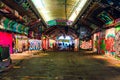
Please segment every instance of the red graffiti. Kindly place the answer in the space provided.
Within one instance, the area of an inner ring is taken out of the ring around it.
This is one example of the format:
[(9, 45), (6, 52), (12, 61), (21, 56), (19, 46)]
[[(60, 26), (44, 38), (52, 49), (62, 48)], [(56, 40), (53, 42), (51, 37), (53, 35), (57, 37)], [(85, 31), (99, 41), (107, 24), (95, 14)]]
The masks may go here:
[(105, 39), (106, 46), (106, 50), (111, 52), (115, 52), (114, 47), (114, 38), (113, 37), (109, 37), (109, 39), (108, 37), (106, 41)]

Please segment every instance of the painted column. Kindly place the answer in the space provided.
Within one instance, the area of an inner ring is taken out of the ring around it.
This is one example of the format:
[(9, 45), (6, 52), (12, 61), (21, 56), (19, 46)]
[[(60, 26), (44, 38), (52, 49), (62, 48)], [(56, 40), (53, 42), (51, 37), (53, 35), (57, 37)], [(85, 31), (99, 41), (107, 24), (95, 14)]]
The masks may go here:
[(106, 46), (106, 54), (110, 56), (114, 56), (115, 54), (115, 45), (114, 47), (115, 43), (115, 28), (111, 28), (111, 29), (106, 30), (106, 34), (105, 38), (106, 42), (105, 40)]

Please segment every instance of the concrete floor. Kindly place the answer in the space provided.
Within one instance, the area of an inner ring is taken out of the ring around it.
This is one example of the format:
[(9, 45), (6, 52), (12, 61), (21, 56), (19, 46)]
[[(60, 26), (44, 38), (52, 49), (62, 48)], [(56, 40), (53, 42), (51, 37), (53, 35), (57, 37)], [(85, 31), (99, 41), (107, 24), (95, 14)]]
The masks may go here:
[(45, 54), (41, 56), (41, 53), (36, 55), (30, 55), (32, 56), (25, 58), (27, 59), (22, 60), (20, 64), (14, 65), (13, 69), (10, 70), (10, 71), (0, 74), (0, 80), (120, 80), (120, 67), (116, 66), (111, 66), (111, 64), (105, 60), (103, 59), (97, 58), (98, 55), (87, 54), (82, 52), (47, 52), (42, 54)]

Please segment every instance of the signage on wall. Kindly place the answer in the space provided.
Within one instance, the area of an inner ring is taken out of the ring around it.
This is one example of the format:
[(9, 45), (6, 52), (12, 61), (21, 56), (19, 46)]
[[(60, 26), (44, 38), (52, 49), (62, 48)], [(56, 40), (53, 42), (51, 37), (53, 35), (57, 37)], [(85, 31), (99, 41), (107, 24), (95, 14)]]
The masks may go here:
[(24, 26), (24, 25), (18, 23), (7, 18), (2, 18), (1, 20), (1, 24), (3, 25), (0, 25), (4, 27), (0, 27), (3, 29), (15, 32), (21, 33), (28, 34), (28, 30), (29, 28)]
[(102, 12), (98, 15), (97, 16), (99, 19), (107, 25), (107, 24), (111, 24), (115, 21), (114, 20), (110, 15), (110, 14), (105, 11)]
[(51, 20), (46, 23), (50, 26), (53, 26), (57, 24), (56, 21), (57, 20)]
[(56, 21), (57, 25), (66, 25), (66, 20), (58, 19)]
[[(57, 19), (55, 20), (51, 20), (46, 23), (50, 26), (59, 25), (66, 25), (67, 23), (66, 20), (61, 19)], [(70, 22), (68, 24), (72, 24)]]
[(73, 21), (60, 19), (55, 19), (57, 20), (51, 20), (47, 22), (48, 26), (61, 25), (72, 25)]

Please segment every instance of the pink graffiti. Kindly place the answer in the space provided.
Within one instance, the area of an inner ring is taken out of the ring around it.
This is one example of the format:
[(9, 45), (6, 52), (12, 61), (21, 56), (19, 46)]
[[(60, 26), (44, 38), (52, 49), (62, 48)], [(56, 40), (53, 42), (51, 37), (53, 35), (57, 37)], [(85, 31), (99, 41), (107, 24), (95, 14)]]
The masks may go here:
[(106, 46), (106, 50), (110, 52), (115, 52), (114, 47), (114, 38), (113, 37), (109, 37), (109, 39), (108, 37), (106, 41), (105, 39)]

